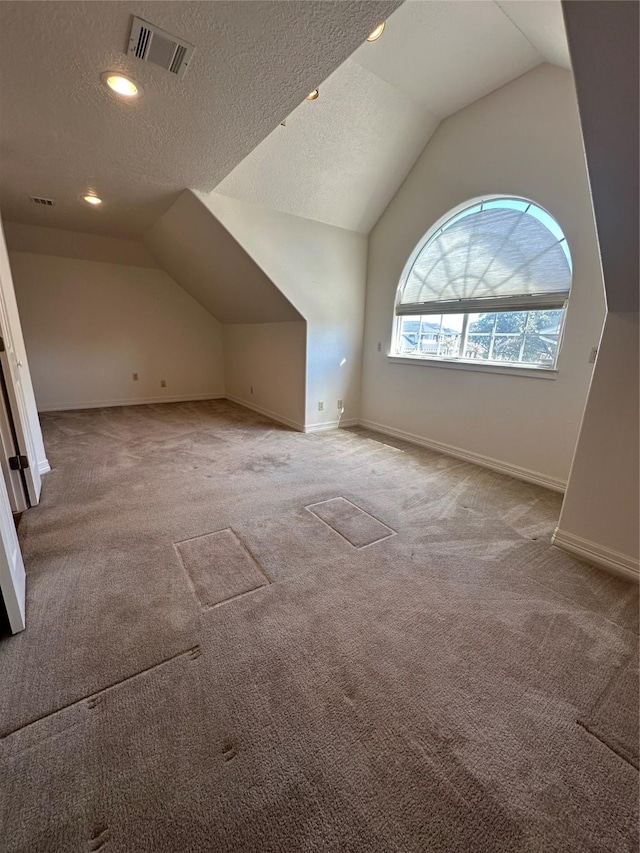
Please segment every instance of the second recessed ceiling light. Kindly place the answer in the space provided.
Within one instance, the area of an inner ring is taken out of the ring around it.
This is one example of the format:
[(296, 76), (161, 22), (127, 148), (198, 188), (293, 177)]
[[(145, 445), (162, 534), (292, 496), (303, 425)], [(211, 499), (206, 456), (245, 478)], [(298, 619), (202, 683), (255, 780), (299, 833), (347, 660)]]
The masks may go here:
[(367, 38), (367, 42), (373, 42), (379, 39), (383, 33), (386, 25), (384, 21), (374, 28)]
[(101, 76), (102, 83), (118, 95), (130, 99), (142, 97), (143, 92), (142, 87), (130, 78), (122, 74), (114, 72), (104, 72)]
[(307, 95), (306, 100), (312, 101), (317, 99), (319, 96), (319, 91), (318, 89), (314, 89)]

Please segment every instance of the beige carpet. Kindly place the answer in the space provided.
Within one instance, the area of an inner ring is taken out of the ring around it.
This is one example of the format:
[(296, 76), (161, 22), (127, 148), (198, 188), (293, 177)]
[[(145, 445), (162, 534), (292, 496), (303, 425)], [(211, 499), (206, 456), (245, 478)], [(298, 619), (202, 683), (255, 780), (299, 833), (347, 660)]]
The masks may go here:
[(52, 471), (45, 479), (42, 505), (25, 513), (19, 530), (28, 571), (28, 630), (0, 642), (0, 848), (4, 851), (138, 853), (338, 851), (487, 851), (637, 851), (637, 797), (637, 588), (571, 558), (549, 545), (560, 507), (560, 496), (479, 468), (362, 431), (296, 434), (225, 401), (49, 414), (42, 419)]

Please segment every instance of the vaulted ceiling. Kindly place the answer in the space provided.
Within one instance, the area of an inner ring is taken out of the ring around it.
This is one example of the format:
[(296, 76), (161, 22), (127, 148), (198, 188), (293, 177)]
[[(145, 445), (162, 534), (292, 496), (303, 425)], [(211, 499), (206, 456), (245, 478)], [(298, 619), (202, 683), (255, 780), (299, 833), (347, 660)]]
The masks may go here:
[[(401, 5), (399, 0), (264, 0), (140, 2), (101, 0), (3, 0), (0, 4), (0, 208), (5, 219), (66, 229), (130, 237), (143, 236), (186, 188), (222, 194), (363, 233), (369, 233), (442, 119), (545, 61), (570, 67), (559, 0), (409, 0)], [(196, 52), (183, 79), (125, 53), (133, 13), (196, 45)], [(99, 74), (107, 69), (124, 72), (144, 86), (144, 98), (127, 103), (102, 87)], [(363, 41), (375, 24), (387, 18), (385, 34), (373, 44)], [(90, 190), (104, 198), (104, 204), (91, 208), (81, 198)], [(55, 199), (55, 207), (41, 208), (29, 200), (33, 195)], [(304, 96), (320, 85), (320, 99), (310, 102)]]
[(219, 184), (216, 192), (289, 213), (367, 234), (381, 215), (441, 120), (544, 62), (570, 67), (560, 0), (488, 0), (435, 2), (408, 0), (389, 17), (384, 34), (377, 42), (365, 43), (322, 84), (317, 101), (304, 102)]
[[(122, 236), (137, 236), (145, 232), (186, 187), (210, 191), (317, 85), (354, 51), (376, 24), (398, 7), (400, 0), (359, 0), (268, 2), (240, 0), (233, 2), (130, 2), (49, 0), (24, 2), (0, 2), (0, 205), (4, 218), (41, 225)], [(182, 80), (160, 67), (126, 56), (132, 14), (142, 18), (197, 46), (187, 72)], [(127, 103), (101, 86), (100, 73), (112, 69), (130, 75), (144, 87), (144, 98)], [(93, 209), (81, 200), (90, 189), (102, 197), (105, 203)], [(55, 207), (41, 209), (28, 199), (33, 195), (55, 199)]]

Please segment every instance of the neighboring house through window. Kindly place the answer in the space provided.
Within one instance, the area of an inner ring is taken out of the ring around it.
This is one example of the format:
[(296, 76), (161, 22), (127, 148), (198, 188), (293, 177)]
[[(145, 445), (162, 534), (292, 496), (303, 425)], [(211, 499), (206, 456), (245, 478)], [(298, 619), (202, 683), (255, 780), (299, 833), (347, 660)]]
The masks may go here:
[(444, 217), (425, 235), (412, 254), (402, 275), (395, 308), (395, 328), (391, 355), (421, 359), (494, 364), (551, 369), (556, 368), (572, 274), (571, 258), (566, 239), (557, 222), (542, 208), (530, 201), (511, 197), (493, 197), (472, 202)]

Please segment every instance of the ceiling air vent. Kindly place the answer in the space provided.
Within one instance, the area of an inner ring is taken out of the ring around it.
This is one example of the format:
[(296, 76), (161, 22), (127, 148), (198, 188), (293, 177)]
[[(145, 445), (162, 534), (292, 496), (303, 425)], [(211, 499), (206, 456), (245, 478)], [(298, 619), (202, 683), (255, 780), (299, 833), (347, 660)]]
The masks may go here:
[(136, 58), (159, 65), (179, 77), (184, 75), (194, 50), (194, 46), (135, 16), (133, 19), (127, 54)]
[(50, 207), (55, 205), (55, 201), (51, 199), (47, 198), (39, 197), (29, 197), (32, 202), (39, 205), (44, 206)]

